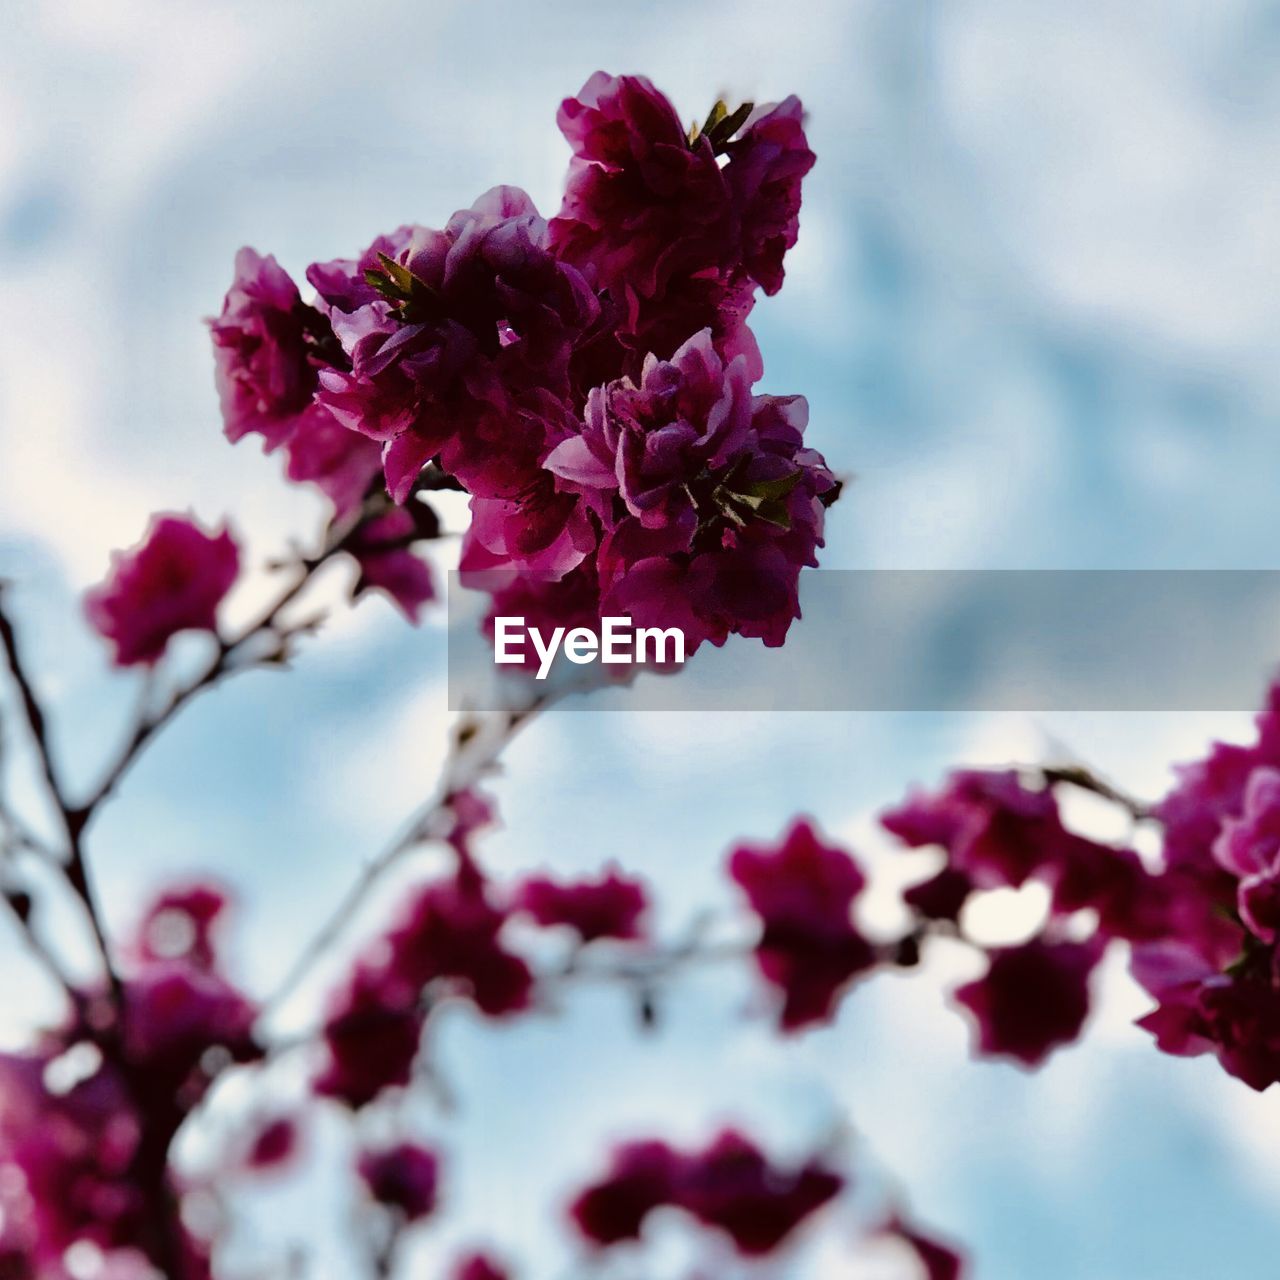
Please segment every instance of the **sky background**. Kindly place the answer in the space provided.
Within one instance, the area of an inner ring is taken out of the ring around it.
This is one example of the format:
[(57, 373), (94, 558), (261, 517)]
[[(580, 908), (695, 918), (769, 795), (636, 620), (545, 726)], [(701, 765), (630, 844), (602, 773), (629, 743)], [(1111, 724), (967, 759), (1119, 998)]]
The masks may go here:
[[(812, 444), (856, 480), (831, 516), (825, 566), (843, 568), (1280, 568), (1280, 359), (1280, 6), (1248, 0), (906, 2), (545, 3), (23, 3), (0, 5), (0, 574), (11, 578), (67, 767), (87, 780), (120, 734), (133, 694), (80, 623), (77, 598), (158, 508), (228, 516), (259, 560), (317, 532), (321, 504), (281, 484), (277, 461), (222, 441), (203, 317), (218, 310), (240, 244), (275, 253), (289, 270), (357, 250), (396, 224), (442, 222), (498, 181), (523, 186), (552, 213), (568, 152), (554, 125), (556, 106), (596, 69), (649, 74), (691, 120), (716, 99), (804, 98), (817, 156), (785, 290), (754, 313), (770, 391), (809, 396)], [(633, 1012), (616, 993), (588, 992), (551, 1017), (496, 1031), (459, 1014), (443, 1025), (439, 1061), (458, 1108), (410, 1107), (402, 1122), (452, 1150), (450, 1225), (414, 1242), (421, 1275), (436, 1275), (457, 1241), (492, 1240), (536, 1280), (573, 1274), (556, 1208), (617, 1136), (697, 1137), (732, 1119), (790, 1153), (824, 1142), (846, 1112), (858, 1130), (857, 1159), (890, 1171), (922, 1218), (970, 1247), (976, 1280), (1274, 1280), (1280, 1233), (1280, 1110), (1205, 1061), (1164, 1058), (1129, 1022), (1147, 1006), (1116, 966), (1084, 1042), (1036, 1074), (968, 1061), (968, 1029), (944, 997), (973, 961), (941, 951), (921, 974), (878, 980), (848, 999), (836, 1026), (782, 1045), (742, 1015), (757, 997), (747, 974), (708, 973), (671, 997), (660, 1035), (637, 1037)], [(1147, 796), (1211, 736), (1247, 733), (1244, 715), (612, 714), (551, 715), (517, 742), (498, 788), (506, 826), (483, 849), (497, 873), (537, 864), (566, 872), (615, 858), (661, 885), (665, 927), (675, 933), (700, 903), (731, 901), (720, 867), (735, 837), (769, 838), (804, 810), (890, 878), (922, 870), (874, 832), (874, 812), (953, 764), (1076, 755)], [(432, 785), (446, 728), (442, 626), (411, 630), (381, 601), (338, 620), (287, 677), (251, 675), (196, 707), (145, 761), (96, 831), (92, 854), (114, 928), (127, 929), (147, 886), (210, 868), (244, 895), (236, 948), (244, 983), (268, 991), (319, 914)], [(295, 1186), (250, 1194), (237, 1256), (266, 1265), (282, 1235), (314, 1243), (324, 1276), (345, 1277), (350, 1230), (335, 1126), (321, 1124)], [(793, 1280), (898, 1280), (909, 1273), (853, 1255), (848, 1221), (751, 1276)], [(49, 993), (12, 955), (0, 1000), (0, 1041), (16, 1046), (37, 1023)], [(667, 1222), (649, 1278), (675, 1277), (691, 1241)], [(992, 938), (1024, 929), (1037, 904), (1010, 896), (991, 913)], [(288, 1012), (301, 1023), (313, 1010), (322, 982)], [(15, 765), (11, 788), (30, 803), (31, 780)], [(284, 1069), (271, 1086), (287, 1098), (300, 1078)]]

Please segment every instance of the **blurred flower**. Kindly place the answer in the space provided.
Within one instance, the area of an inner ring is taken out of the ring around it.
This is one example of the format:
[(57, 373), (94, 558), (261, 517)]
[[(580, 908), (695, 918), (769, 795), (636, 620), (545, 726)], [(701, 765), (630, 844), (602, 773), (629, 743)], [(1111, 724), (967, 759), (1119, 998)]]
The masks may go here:
[(360, 576), (355, 589), (356, 596), (370, 590), (380, 590), (390, 598), (410, 622), (418, 622), (423, 606), (437, 597), (431, 566), (411, 549), (411, 542), (422, 536), (413, 513), (406, 508), (394, 508), (385, 514), (364, 523), (355, 530), (350, 541), (350, 549), (359, 566)]
[(978, 1024), (978, 1048), (982, 1054), (1012, 1057), (1030, 1066), (1038, 1066), (1053, 1048), (1077, 1039), (1089, 1010), (1088, 978), (1102, 954), (1103, 943), (1052, 942), (1037, 938), (1023, 945), (990, 950), (988, 971), (984, 976), (957, 989), (954, 999), (970, 1010)]
[(410, 1223), (429, 1216), (436, 1208), (439, 1180), (439, 1160), (435, 1153), (417, 1144), (406, 1142), (386, 1148), (362, 1153), (358, 1163), (358, 1172), (374, 1200), (399, 1212)]
[(754, 954), (761, 975), (783, 993), (782, 1028), (793, 1031), (832, 1018), (839, 995), (852, 978), (876, 964), (876, 952), (855, 926), (851, 910), (866, 881), (856, 861), (845, 850), (823, 843), (808, 821), (797, 820), (778, 845), (767, 847), (744, 845), (734, 851), (729, 861), (729, 874), (739, 884), (763, 926)]
[(641, 937), (641, 918), (648, 906), (643, 882), (625, 877), (612, 867), (595, 879), (582, 879), (564, 884), (546, 876), (530, 876), (521, 885), (516, 896), (516, 906), (543, 926), (564, 926), (576, 932), (582, 944), (605, 938), (631, 940)]
[(616, 1149), (605, 1177), (584, 1190), (571, 1205), (571, 1217), (588, 1241), (603, 1247), (639, 1237), (646, 1217), (661, 1206), (680, 1207), (705, 1226), (721, 1229), (744, 1255), (764, 1255), (776, 1249), (802, 1222), (841, 1192), (844, 1180), (817, 1160), (790, 1169), (773, 1165), (748, 1138), (728, 1130), (699, 1152), (682, 1153), (660, 1142), (632, 1143)]
[(299, 1142), (299, 1129), (296, 1119), (287, 1115), (279, 1115), (272, 1118), (261, 1124), (252, 1137), (245, 1160), (246, 1166), (255, 1172), (273, 1171), (288, 1163), (297, 1151)]
[(92, 626), (113, 645), (115, 664), (122, 666), (159, 662), (171, 637), (184, 630), (217, 631), (217, 608), (236, 580), (239, 569), (239, 549), (228, 531), (208, 535), (193, 519), (172, 515), (155, 516), (144, 540), (134, 551), (114, 553), (108, 581), (90, 591), (85, 598), (86, 613)]
[(475, 1254), (464, 1258), (459, 1261), (451, 1274), (451, 1280), (509, 1280), (509, 1273), (487, 1254)]

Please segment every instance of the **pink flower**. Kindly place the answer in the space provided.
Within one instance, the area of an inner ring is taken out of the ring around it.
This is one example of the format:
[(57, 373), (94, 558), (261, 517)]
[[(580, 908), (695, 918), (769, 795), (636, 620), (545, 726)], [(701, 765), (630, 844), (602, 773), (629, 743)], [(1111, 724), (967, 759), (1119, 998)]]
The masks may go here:
[(259, 433), (270, 451), (289, 439), (299, 416), (308, 411), (316, 384), (315, 352), (328, 327), (322, 316), (302, 303), (297, 287), (272, 256), (262, 257), (246, 246), (237, 253), (234, 280), (219, 317), (209, 322), (214, 346), (216, 376), (227, 438), (236, 442), (248, 433)]
[(1261, 765), (1250, 774), (1245, 790), (1242, 815), (1225, 819), (1213, 847), (1215, 859), (1230, 873), (1239, 878), (1238, 905), (1241, 917), (1253, 934), (1265, 942), (1274, 944), (1280, 924), (1280, 769)]
[(230, 902), (230, 894), (222, 887), (207, 880), (168, 888), (150, 903), (140, 924), (134, 949), (140, 963), (147, 963), (183, 960), (198, 968), (211, 970), (217, 961), (219, 936)]
[(378, 298), (344, 310), (368, 295), (365, 282), (335, 289), (332, 266), (312, 279), (327, 294), (332, 324), (351, 367), (321, 370), (318, 398), (345, 425), (381, 443), (387, 484), (395, 501), (404, 502), (425, 463), (435, 459), (474, 494), (488, 497), (517, 495), (537, 468), (549, 421), (560, 416), (569, 387), (569, 361), (574, 342), (596, 315), (597, 302), (577, 271), (551, 255), (545, 225), (526, 195), (513, 188), (497, 188), (451, 218), (443, 232), (414, 228), (368, 271), (379, 281)]
[(739, 217), (712, 140), (705, 132), (692, 141), (672, 104), (645, 77), (611, 77), (600, 71), (590, 78), (577, 97), (564, 101), (557, 119), (573, 151), (561, 212), (551, 223), (552, 242), (558, 255), (580, 267), (605, 294), (600, 334), (583, 362), (594, 371), (584, 382), (587, 387), (636, 370), (640, 359), (650, 352), (666, 357), (697, 331), (708, 328), (726, 359), (746, 352), (753, 379), (760, 375), (758, 353), (744, 323), (752, 305), (752, 283), (740, 270)]
[(512, 569), (552, 581), (567, 575), (595, 551), (600, 536), (586, 505), (577, 495), (557, 490), (551, 473), (541, 471), (518, 496), (503, 498), (474, 498), (470, 501), (472, 518), (464, 537), (459, 568), (465, 573)]
[(510, 1280), (508, 1272), (496, 1261), (487, 1254), (473, 1254), (460, 1259), (451, 1273), (451, 1280)]
[(175, 1130), (183, 1115), (201, 1099), (210, 1082), (203, 1060), (210, 1049), (220, 1049), (234, 1061), (249, 1062), (262, 1055), (252, 1033), (258, 1008), (225, 978), (180, 960), (149, 964), (125, 982), (124, 1042), (134, 1073), (148, 1084), (151, 1128), (172, 1108), (168, 1118)]
[(777, 293), (784, 281), (783, 258), (798, 238), (802, 180), (817, 160), (808, 146), (802, 123), (803, 110), (799, 99), (793, 96), (777, 106), (760, 108), (750, 116), (741, 136), (727, 145), (728, 161), (724, 171), (740, 225), (742, 270), (770, 295)]
[(120, 666), (157, 663), (173, 635), (186, 630), (217, 631), (217, 608), (234, 583), (239, 571), (239, 550), (228, 531), (210, 534), (189, 518), (173, 515), (154, 516), (144, 542), (130, 552), (115, 552), (108, 581), (88, 592), (84, 605), (91, 625), (114, 646), (114, 662)]
[(472, 1000), (484, 1013), (496, 1017), (524, 1010), (530, 1002), (533, 976), (523, 960), (508, 950), (500, 935), (508, 915), (492, 902), (485, 882), (474, 869), (465, 866), (456, 877), (428, 885), (413, 898), (385, 940), (390, 954), (389, 973), (408, 988), (419, 991), (431, 984), (439, 984), (443, 992)]
[(1167, 900), (1164, 887), (1148, 874), (1134, 851), (1096, 843), (1068, 831), (1061, 821), (1056, 799), (1050, 787), (1029, 787), (1012, 771), (961, 770), (952, 774), (938, 793), (915, 792), (901, 807), (883, 813), (880, 824), (910, 847), (940, 846), (948, 853), (948, 866), (937, 878), (907, 890), (903, 899), (926, 918), (955, 920), (973, 890), (1020, 886), (1035, 877), (1053, 889), (1053, 911), (1064, 916), (1088, 908), (1098, 913), (1100, 928), (1105, 935), (1135, 939), (1157, 935), (1165, 926)]
[(687, 1161), (679, 1192), (679, 1203), (703, 1224), (723, 1230), (742, 1254), (753, 1256), (768, 1254), (780, 1246), (801, 1223), (839, 1194), (845, 1180), (815, 1159), (791, 1170), (773, 1165), (751, 1141), (736, 1132), (726, 1131), (698, 1156)]
[(297, 1151), (299, 1143), (299, 1131), (297, 1122), (291, 1116), (281, 1115), (272, 1118), (261, 1124), (252, 1138), (245, 1160), (246, 1167), (255, 1172), (261, 1172), (278, 1170), (289, 1162)]
[(730, 874), (743, 890), (763, 925), (755, 952), (757, 967), (764, 978), (782, 992), (781, 1025), (789, 1031), (831, 1019), (839, 996), (851, 979), (876, 964), (876, 952), (852, 922), (852, 905), (866, 883), (856, 860), (842, 849), (824, 844), (808, 821), (798, 820), (775, 847), (740, 846), (728, 861)]
[(574, 931), (583, 944), (604, 938), (633, 940), (642, 936), (641, 919), (648, 905), (642, 881), (623, 877), (617, 869), (612, 867), (596, 878), (563, 883), (546, 876), (529, 877), (522, 884), (516, 897), (517, 908), (528, 914), (542, 926), (564, 926)]
[(581, 1192), (571, 1204), (570, 1215), (579, 1232), (592, 1243), (603, 1246), (639, 1239), (644, 1222), (655, 1209), (674, 1202), (681, 1173), (681, 1158), (664, 1142), (648, 1141), (622, 1145), (613, 1152), (608, 1170), (604, 1177)]
[(924, 1280), (960, 1280), (963, 1268), (963, 1260), (955, 1250), (926, 1234), (899, 1215), (895, 1213), (880, 1231), (881, 1235), (897, 1238), (912, 1249), (924, 1269)]
[(431, 566), (411, 550), (411, 542), (421, 534), (414, 511), (406, 508), (396, 508), (365, 523), (354, 532), (350, 548), (360, 568), (360, 577), (354, 590), (357, 596), (369, 590), (381, 590), (393, 601), (409, 621), (418, 623), (422, 607), (437, 597)]
[(381, 450), (377, 443), (343, 425), (325, 408), (315, 404), (296, 419), (293, 430), (286, 443), (287, 462), (286, 475), (292, 482), (314, 484), (333, 504), (336, 518), (343, 519), (358, 510), (374, 478), (381, 474)]
[(1031, 1066), (1039, 1065), (1053, 1048), (1077, 1039), (1089, 1010), (1088, 978), (1103, 952), (1101, 941), (1084, 944), (1036, 939), (1023, 945), (991, 950), (988, 971), (983, 977), (956, 990), (955, 999), (972, 1013), (978, 1026), (978, 1045), (980, 1054), (1011, 1057)]
[(604, 1247), (639, 1238), (645, 1221), (654, 1210), (667, 1206), (679, 1207), (705, 1226), (724, 1231), (742, 1255), (759, 1256), (773, 1252), (808, 1218), (840, 1193), (845, 1180), (815, 1159), (792, 1169), (772, 1164), (753, 1142), (735, 1131), (725, 1131), (703, 1150), (682, 1154), (663, 1142), (628, 1143), (615, 1151), (606, 1175), (579, 1195), (570, 1207), (571, 1217), (588, 1242)]
[(437, 1205), (440, 1161), (435, 1153), (415, 1143), (403, 1142), (387, 1148), (365, 1152), (359, 1159), (358, 1172), (375, 1201), (395, 1210), (408, 1222), (416, 1222), (430, 1215)]
[(592, 505), (604, 531), (597, 562), (604, 613), (632, 617), (637, 625), (682, 628), (689, 655), (704, 641), (721, 644), (734, 633), (779, 645), (799, 612), (798, 581), (802, 567), (815, 564), (823, 533), (824, 507), (839, 487), (819, 455), (802, 447), (807, 408), (801, 398), (751, 397), (748, 370), (741, 355), (726, 363), (715, 349), (708, 330), (691, 337), (667, 362), (648, 357), (639, 384), (624, 378), (590, 393), (584, 431), (561, 440), (546, 457), (545, 467)]
[(314, 1082), (314, 1089), (320, 1096), (332, 1097), (358, 1109), (376, 1098), (384, 1089), (408, 1085), (425, 1021), (419, 991), (410, 989), (382, 964), (367, 959), (356, 964), (351, 976), (331, 1000), (323, 1031), (327, 1060)]

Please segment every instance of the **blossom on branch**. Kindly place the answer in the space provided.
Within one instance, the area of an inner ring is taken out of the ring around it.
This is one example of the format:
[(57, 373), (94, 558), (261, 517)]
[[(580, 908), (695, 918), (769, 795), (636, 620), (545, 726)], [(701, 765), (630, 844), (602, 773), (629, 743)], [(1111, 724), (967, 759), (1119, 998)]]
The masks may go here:
[(190, 630), (217, 631), (217, 610), (239, 574), (239, 549), (227, 529), (210, 535), (190, 518), (173, 515), (155, 516), (143, 542), (132, 551), (115, 553), (109, 578), (85, 596), (85, 610), (91, 624), (114, 647), (114, 660), (117, 666), (152, 665), (162, 657), (170, 639), (180, 632)]

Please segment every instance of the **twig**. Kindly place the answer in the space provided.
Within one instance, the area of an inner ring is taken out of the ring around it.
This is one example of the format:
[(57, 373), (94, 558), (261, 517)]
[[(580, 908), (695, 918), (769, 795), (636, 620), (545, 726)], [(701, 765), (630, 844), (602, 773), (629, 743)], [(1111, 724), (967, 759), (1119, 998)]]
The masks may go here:
[[(140, 717), (114, 760), (82, 806), (88, 819), (110, 797), (153, 738), (174, 719), (183, 708), (201, 694), (243, 668), (235, 665), (232, 660), (254, 640), (268, 633), (277, 632), (280, 643), (272, 656), (283, 652), (294, 631), (280, 632), (278, 624), (281, 616), (313, 579), (317, 570), (345, 548), (352, 531), (331, 539), (317, 555), (299, 561), (300, 573), (259, 617), (232, 637), (219, 637), (217, 650), (202, 671), (192, 680), (175, 691), (159, 711)], [(303, 632), (315, 624), (310, 620), (298, 629)]]
[(3, 606), (3, 587), (0, 585), (0, 645), (4, 651), (10, 675), (16, 687), (45, 785), (65, 833), (67, 845), (67, 861), (64, 872), (67, 881), (80, 900), (86, 912), (118, 1013), (122, 1015), (124, 1007), (123, 990), (112, 960), (100, 904), (89, 873), (82, 842), (86, 813), (70, 804), (54, 763), (47, 724), (32, 682), (23, 663), (14, 627)]
[(280, 984), (263, 1002), (260, 1015), (265, 1018), (291, 996), (315, 963), (341, 935), (344, 929), (383, 875), (409, 851), (446, 833), (441, 829), (453, 799), (494, 767), (502, 752), (527, 724), (555, 698), (551, 694), (539, 695), (521, 708), (482, 720), (465, 716), (455, 730), (441, 780), (434, 795), (416, 810), (389, 844), (365, 866), (332, 913), (304, 947)]
[(1058, 766), (1047, 766), (1036, 769), (1046, 785), (1062, 783), (1093, 793), (1125, 809), (1135, 821), (1151, 820), (1156, 816), (1152, 806), (1133, 797), (1101, 778), (1085, 766), (1074, 764)]

